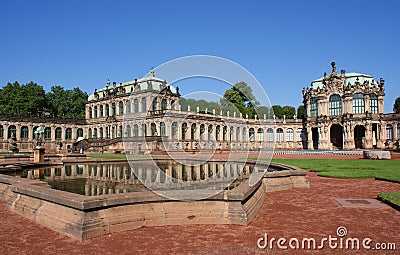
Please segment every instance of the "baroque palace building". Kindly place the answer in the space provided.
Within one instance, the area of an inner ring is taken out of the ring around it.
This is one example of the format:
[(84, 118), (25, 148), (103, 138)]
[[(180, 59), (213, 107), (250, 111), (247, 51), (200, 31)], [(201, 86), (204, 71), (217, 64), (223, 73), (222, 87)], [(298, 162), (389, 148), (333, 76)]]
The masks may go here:
[(312, 150), (357, 149), (399, 149), (400, 127), (400, 114), (384, 114), (384, 79), (377, 81), (371, 76), (357, 73), (347, 73), (343, 70), (337, 74), (335, 63), (332, 61), (332, 72), (312, 82), (309, 88), (303, 88), (303, 101), (305, 108), (305, 119), (268, 119), (264, 115), (251, 119), (238, 113), (219, 113), (212, 109), (182, 109), (179, 103), (179, 90), (162, 79), (155, 77), (153, 69), (147, 77), (117, 84), (107, 81), (106, 87), (98, 90), (89, 96), (85, 106), (85, 120), (71, 120), (43, 118), (29, 118), (0, 116), (0, 151), (7, 152), (13, 147), (23, 152), (29, 152), (35, 147), (34, 136), (37, 127), (42, 126), (43, 130), (44, 146), (47, 151), (72, 150), (83, 146), (87, 151), (104, 152), (146, 153), (158, 151), (204, 151), (285, 150), (293, 150), (308, 149)]

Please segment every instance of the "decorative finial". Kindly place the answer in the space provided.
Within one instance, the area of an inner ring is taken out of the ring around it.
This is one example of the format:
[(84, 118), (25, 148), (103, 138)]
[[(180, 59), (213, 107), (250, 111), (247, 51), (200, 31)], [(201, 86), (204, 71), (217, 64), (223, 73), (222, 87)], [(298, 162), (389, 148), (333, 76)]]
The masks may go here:
[(336, 69), (335, 62), (331, 62), (332, 69), (332, 73), (336, 72)]

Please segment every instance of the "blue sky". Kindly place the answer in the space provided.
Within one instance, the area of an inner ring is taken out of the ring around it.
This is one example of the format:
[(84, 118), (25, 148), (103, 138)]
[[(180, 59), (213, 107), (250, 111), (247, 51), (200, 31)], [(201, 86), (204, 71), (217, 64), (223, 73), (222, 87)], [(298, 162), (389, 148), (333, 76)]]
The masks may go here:
[[(71, 88), (78, 86), (89, 93), (105, 85), (106, 80), (121, 82), (144, 76), (150, 69), (176, 58), (196, 54), (214, 55), (232, 60), (250, 71), (260, 82), (273, 104), (297, 106), (301, 104), (301, 89), (331, 70), (330, 62), (335, 61), (338, 69), (369, 74), (378, 80), (382, 76), (386, 81), (385, 112), (391, 112), (395, 98), (400, 96), (400, 46), (400, 1), (211, 1), (74, 1), (19, 1), (0, 2), (0, 85), (17, 80), (21, 83), (32, 81), (39, 83), (48, 91), (53, 84)], [(179, 82), (180, 92), (184, 94), (203, 89), (222, 94), (229, 86), (211, 80), (195, 79)]]

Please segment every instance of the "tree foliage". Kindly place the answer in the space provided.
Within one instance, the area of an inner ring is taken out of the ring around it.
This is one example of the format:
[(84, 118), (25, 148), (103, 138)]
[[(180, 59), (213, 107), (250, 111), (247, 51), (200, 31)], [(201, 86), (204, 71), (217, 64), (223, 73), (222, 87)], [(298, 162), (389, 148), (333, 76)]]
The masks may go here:
[(78, 88), (74, 88), (73, 90), (64, 90), (64, 88), (60, 86), (53, 86), (50, 93), (46, 93), (42, 86), (32, 82), (22, 85), (17, 82), (13, 83), (9, 83), (0, 90), (0, 114), (37, 116), (50, 115), (55, 117), (78, 118), (84, 118), (84, 104), (87, 99), (87, 93), (82, 91)]
[(292, 119), (296, 113), (296, 111), (295, 107), (291, 106), (285, 106), (281, 109), (283, 110), (283, 115), (285, 115), (285, 118), (288, 119)]
[(282, 106), (278, 105), (273, 105), (272, 107), (274, 114), (276, 117), (277, 118), (282, 119), (283, 117), (283, 110)]
[(32, 82), (24, 85), (20, 85), (17, 81), (13, 83), (9, 83), (0, 90), (0, 103), (2, 107), (0, 109), (0, 114), (21, 115), (34, 115), (38, 116), (43, 114), (47, 108), (48, 104), (46, 97), (46, 94), (42, 86)]
[(230, 112), (239, 111), (244, 115), (242, 116), (248, 115), (251, 119), (257, 114), (256, 110), (259, 105), (259, 103), (256, 99), (250, 86), (249, 86), (244, 82), (237, 83), (231, 88), (225, 91), (224, 95), (220, 102), (222, 108), (225, 112), (229, 110)]
[(302, 119), (304, 118), (304, 105), (300, 105), (297, 109), (297, 118)]
[(396, 98), (393, 109), (394, 114), (395, 113), (400, 113), (400, 97), (399, 97), (397, 98)]

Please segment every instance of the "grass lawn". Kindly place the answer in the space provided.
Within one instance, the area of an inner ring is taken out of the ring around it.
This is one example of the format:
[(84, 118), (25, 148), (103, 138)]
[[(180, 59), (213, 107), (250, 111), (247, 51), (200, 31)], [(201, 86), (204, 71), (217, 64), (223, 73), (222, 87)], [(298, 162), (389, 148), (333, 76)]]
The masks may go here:
[[(273, 162), (281, 163), (296, 166), (300, 168), (309, 169), (314, 172), (318, 172), (319, 176), (339, 178), (373, 178), (400, 183), (400, 161), (392, 160), (346, 160), (324, 159), (272, 159)], [(400, 208), (400, 192), (392, 192), (388, 193), (384, 193), (377, 195), (381, 200), (393, 204), (399, 208)]]

